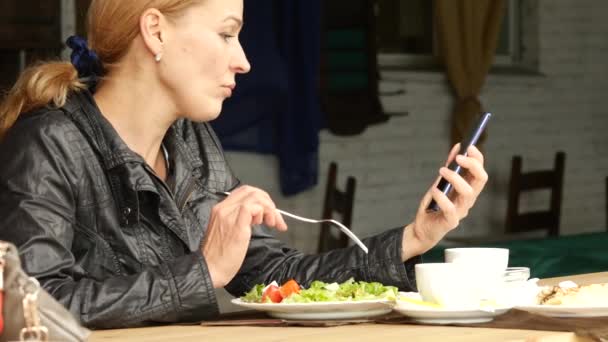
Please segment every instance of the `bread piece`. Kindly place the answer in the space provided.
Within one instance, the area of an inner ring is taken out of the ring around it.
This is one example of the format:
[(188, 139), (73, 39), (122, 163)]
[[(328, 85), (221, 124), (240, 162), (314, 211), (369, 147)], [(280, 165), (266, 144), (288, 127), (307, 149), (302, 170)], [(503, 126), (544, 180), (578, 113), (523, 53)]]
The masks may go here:
[(608, 305), (608, 283), (602, 284), (595, 284), (571, 287), (565, 287), (555, 286), (542, 289), (537, 296), (538, 304), (545, 305), (557, 305), (580, 306), (603, 306)]

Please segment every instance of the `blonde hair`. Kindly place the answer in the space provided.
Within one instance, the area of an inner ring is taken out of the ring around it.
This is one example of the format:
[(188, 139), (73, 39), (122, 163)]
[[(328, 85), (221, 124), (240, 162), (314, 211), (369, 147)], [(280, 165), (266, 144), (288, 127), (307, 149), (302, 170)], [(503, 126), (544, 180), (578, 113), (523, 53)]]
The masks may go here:
[[(106, 69), (119, 63), (139, 33), (139, 20), (142, 13), (149, 8), (156, 8), (170, 19), (179, 17), (187, 8), (202, 3), (202, 0), (93, 0), (88, 11), (87, 29), (89, 47), (96, 52), (102, 66)], [(86, 88), (85, 84), (80, 80), (76, 69), (70, 62), (47, 62), (30, 66), (22, 72), (17, 81), (0, 105), (0, 141), (17, 119), (19, 114), (49, 105), (60, 107), (64, 106), (69, 93)]]

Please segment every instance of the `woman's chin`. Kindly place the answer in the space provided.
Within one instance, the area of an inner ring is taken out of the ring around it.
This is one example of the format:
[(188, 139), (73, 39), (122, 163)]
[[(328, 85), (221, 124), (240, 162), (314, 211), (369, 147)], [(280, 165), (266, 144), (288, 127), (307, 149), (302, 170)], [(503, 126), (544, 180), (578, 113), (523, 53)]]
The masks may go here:
[(217, 109), (214, 108), (213, 110), (209, 108), (209, 109), (203, 112), (190, 112), (193, 114), (189, 114), (185, 115), (185, 118), (192, 121), (197, 122), (208, 122), (214, 120), (220, 115), (222, 107), (221, 108), (221, 104)]

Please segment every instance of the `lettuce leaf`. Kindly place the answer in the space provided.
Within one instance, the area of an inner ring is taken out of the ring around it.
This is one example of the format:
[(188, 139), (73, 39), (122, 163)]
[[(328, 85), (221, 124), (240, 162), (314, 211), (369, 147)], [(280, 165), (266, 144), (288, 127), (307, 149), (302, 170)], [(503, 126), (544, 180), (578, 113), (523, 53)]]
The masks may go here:
[(264, 291), (265, 285), (263, 284), (257, 284), (248, 292), (243, 296), (239, 298), (245, 302), (249, 302), (258, 303), (262, 301), (263, 289)]
[[(386, 286), (378, 282), (355, 281), (352, 277), (346, 281), (342, 283), (327, 283), (320, 281), (313, 281), (308, 289), (302, 289), (299, 293), (290, 295), (289, 297), (283, 299), (282, 303), (305, 303), (318, 302), (341, 301), (383, 300), (395, 300), (397, 296), (398, 290), (395, 286)], [(240, 299), (250, 302), (261, 302), (262, 291), (265, 285), (261, 284), (256, 286), (244, 296)]]

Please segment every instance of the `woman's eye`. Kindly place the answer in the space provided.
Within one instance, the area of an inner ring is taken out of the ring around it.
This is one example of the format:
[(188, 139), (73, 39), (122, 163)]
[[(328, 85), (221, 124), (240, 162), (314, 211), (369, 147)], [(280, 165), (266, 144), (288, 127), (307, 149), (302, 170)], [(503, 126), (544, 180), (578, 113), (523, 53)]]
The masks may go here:
[(234, 35), (227, 34), (223, 33), (225, 34), (221, 34), (221, 37), (227, 42), (229, 42), (230, 39), (235, 37), (234, 36)]

